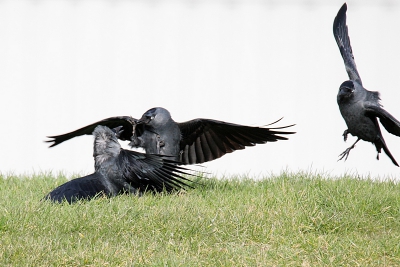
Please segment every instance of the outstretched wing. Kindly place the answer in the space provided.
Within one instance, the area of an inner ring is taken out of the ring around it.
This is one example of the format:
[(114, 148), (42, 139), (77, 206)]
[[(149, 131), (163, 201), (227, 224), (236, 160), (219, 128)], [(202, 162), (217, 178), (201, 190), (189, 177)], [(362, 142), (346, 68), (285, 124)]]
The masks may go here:
[(372, 105), (366, 105), (365, 108), (365, 112), (366, 116), (374, 117), (378, 117), (381, 123), (389, 133), (393, 134), (397, 136), (400, 136), (400, 122), (395, 118), (388, 112), (381, 107), (376, 105), (370, 104)]
[(94, 198), (95, 196), (103, 194), (108, 195), (109, 191), (101, 182), (101, 174), (95, 173), (90, 175), (72, 180), (65, 183), (56, 188), (43, 198), (48, 199), (54, 202), (58, 202), (60, 203), (65, 200), (70, 204), (78, 200), (82, 200), (84, 199), (88, 200)]
[(132, 134), (133, 136), (134, 126), (137, 120), (129, 116), (122, 116), (118, 117), (111, 117), (94, 123), (86, 126), (74, 131), (65, 134), (53, 136), (47, 136), (52, 139), (45, 142), (53, 143), (49, 147), (53, 147), (63, 142), (78, 136), (85, 135), (91, 135), (95, 128), (99, 125), (106, 126), (110, 128), (115, 128), (119, 126), (123, 126), (123, 132), (120, 132), (119, 139), (124, 140), (131, 140)]
[(280, 140), (287, 140), (288, 138), (279, 135), (295, 134), (292, 132), (279, 131), (294, 125), (273, 128), (261, 127), (254, 127), (235, 124), (215, 120), (205, 119), (196, 119), (179, 124), (182, 135), (180, 146), (181, 153), (180, 160), (185, 164), (193, 164), (207, 162), (221, 157), (227, 153), (230, 153), (236, 150), (243, 149), (247, 146), (253, 146), (257, 144), (262, 144), (268, 142), (274, 142)]
[(334, 20), (333, 27), (333, 33), (341, 54), (345, 64), (346, 70), (350, 79), (356, 81), (360, 84), (362, 83), (359, 73), (358, 73), (352, 50), (348, 33), (348, 28), (346, 24), (346, 18), (347, 4), (345, 3), (341, 8), (338, 13)]
[(122, 149), (118, 157), (117, 163), (122, 171), (124, 179), (128, 182), (135, 188), (142, 192), (146, 190), (156, 192), (161, 192), (165, 190), (168, 192), (191, 186), (188, 184), (193, 182), (184, 176), (196, 176), (189, 173), (189, 169), (178, 166), (179, 163), (168, 159), (168, 156), (164, 156), (152, 154), (144, 154), (139, 152)]

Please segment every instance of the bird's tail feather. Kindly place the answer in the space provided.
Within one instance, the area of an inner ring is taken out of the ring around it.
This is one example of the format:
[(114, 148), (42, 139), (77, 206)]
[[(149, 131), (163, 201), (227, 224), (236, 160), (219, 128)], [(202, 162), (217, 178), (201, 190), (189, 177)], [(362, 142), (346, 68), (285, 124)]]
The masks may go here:
[(394, 164), (399, 167), (398, 163), (397, 162), (389, 150), (383, 138), (379, 138), (378, 136), (378, 139), (374, 142), (378, 153), (377, 159), (379, 159), (379, 153), (381, 152), (381, 148), (383, 148), (383, 149), (386, 154), (391, 160), (393, 163)]

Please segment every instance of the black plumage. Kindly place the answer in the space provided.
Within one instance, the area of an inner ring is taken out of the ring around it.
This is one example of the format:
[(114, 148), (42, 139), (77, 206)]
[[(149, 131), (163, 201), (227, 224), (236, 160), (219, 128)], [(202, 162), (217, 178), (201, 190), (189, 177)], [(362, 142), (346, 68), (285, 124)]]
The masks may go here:
[(254, 127), (236, 124), (210, 119), (196, 119), (181, 123), (178, 123), (173, 120), (168, 110), (160, 107), (147, 110), (139, 120), (128, 117), (116, 117), (110, 118), (100, 121), (63, 135), (53, 136), (48, 137), (52, 139), (46, 142), (52, 142), (52, 147), (62, 142), (77, 136), (88, 134), (97, 125), (104, 125), (112, 127), (118, 126), (122, 126), (127, 129), (121, 137), (122, 140), (130, 140), (130, 147), (140, 147), (145, 149), (146, 153), (172, 156), (174, 160), (181, 162), (183, 164), (196, 164), (211, 161), (233, 151), (243, 149), (248, 146), (281, 140), (287, 140), (288, 138), (281, 135), (295, 134), (292, 132), (281, 131), (294, 125), (273, 128), (263, 127)]
[(94, 151), (93, 155), (95, 162), (95, 172), (87, 176), (72, 180), (58, 187), (49, 193), (45, 198), (57, 202), (61, 202), (65, 200), (71, 203), (77, 200), (84, 199), (90, 199), (98, 195), (102, 195), (110, 197), (125, 193), (140, 194), (147, 190), (153, 192), (160, 192), (164, 191), (169, 192), (190, 186), (189, 184), (190, 180), (181, 175), (190, 175), (187, 169), (178, 166), (176, 162), (171, 160), (166, 156), (148, 154), (122, 149), (117, 138), (121, 133), (118, 128), (115, 132), (104, 126), (98, 126), (93, 130), (94, 140)]
[(348, 28), (346, 24), (346, 18), (347, 4), (345, 3), (341, 8), (334, 20), (333, 27), (333, 33), (343, 59), (350, 80), (343, 82), (340, 86), (337, 97), (337, 101), (341, 114), (347, 125), (348, 129), (343, 132), (345, 142), (349, 133), (357, 137), (356, 142), (339, 155), (340, 159), (347, 158), (351, 150), (360, 139), (374, 144), (378, 153), (377, 160), (382, 149), (396, 166), (399, 166), (395, 159), (389, 150), (382, 135), (377, 118), (389, 133), (400, 136), (400, 122), (384, 109), (380, 103), (380, 97), (379, 92), (369, 91), (364, 88), (356, 66), (352, 50), (348, 33)]
[(77, 136), (86, 135), (92, 135), (95, 128), (99, 125), (106, 126), (111, 129), (121, 126), (123, 127), (123, 132), (119, 135), (118, 139), (125, 141), (126, 140), (130, 140), (137, 120), (129, 116), (119, 116), (115, 117), (111, 117), (94, 123), (86, 126), (79, 129), (66, 134), (55, 136), (48, 136), (54, 140), (46, 141), (47, 142), (53, 142), (50, 147), (56, 146), (61, 143)]

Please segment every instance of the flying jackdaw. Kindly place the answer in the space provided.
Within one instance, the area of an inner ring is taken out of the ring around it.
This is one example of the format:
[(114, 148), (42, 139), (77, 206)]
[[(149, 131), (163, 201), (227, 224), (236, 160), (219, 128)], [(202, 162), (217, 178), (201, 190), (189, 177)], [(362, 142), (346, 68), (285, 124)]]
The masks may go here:
[(294, 134), (294, 132), (280, 131), (293, 125), (271, 128), (265, 127), (254, 127), (236, 124), (210, 119), (196, 119), (181, 123), (177, 123), (172, 119), (169, 111), (160, 107), (156, 107), (145, 112), (142, 117), (138, 120), (128, 116), (116, 117), (112, 117), (92, 124), (66, 134), (55, 136), (48, 136), (52, 139), (46, 142), (53, 142), (50, 147), (55, 146), (65, 141), (80, 135), (90, 134), (97, 125), (104, 125), (110, 127), (123, 126), (125, 131), (118, 137), (122, 140), (130, 140), (130, 147), (140, 147), (145, 149), (146, 153), (172, 156), (174, 160), (186, 164), (196, 164), (211, 161), (236, 150), (243, 149), (248, 146), (281, 140), (287, 140), (288, 138), (280, 135)]
[(343, 152), (339, 157), (346, 160), (351, 150), (360, 139), (370, 142), (374, 144), (378, 153), (377, 160), (382, 148), (396, 166), (399, 166), (389, 150), (382, 135), (377, 118), (389, 133), (400, 136), (400, 122), (384, 109), (380, 103), (380, 97), (379, 92), (369, 91), (364, 88), (359, 74), (356, 67), (348, 33), (348, 29), (346, 23), (346, 15), (347, 7), (346, 2), (341, 8), (335, 18), (333, 25), (333, 33), (343, 59), (350, 80), (343, 82), (340, 86), (337, 98), (337, 102), (341, 113), (347, 125), (348, 129), (343, 132), (345, 142), (349, 133), (357, 137), (357, 141)]
[(189, 179), (182, 176), (184, 174), (191, 175), (185, 172), (187, 169), (180, 167), (166, 156), (150, 154), (145, 154), (133, 151), (122, 149), (117, 138), (120, 133), (120, 127), (112, 130), (105, 126), (97, 126), (93, 132), (94, 138), (94, 151), (93, 155), (95, 162), (95, 173), (83, 177), (74, 179), (58, 187), (48, 194), (44, 199), (49, 199), (54, 202), (62, 202), (64, 199), (70, 203), (74, 202), (81, 199), (90, 199), (98, 195), (104, 195), (110, 197), (125, 193), (140, 194), (147, 190), (153, 192), (161, 192), (164, 190), (168, 192), (190, 186), (188, 185)]

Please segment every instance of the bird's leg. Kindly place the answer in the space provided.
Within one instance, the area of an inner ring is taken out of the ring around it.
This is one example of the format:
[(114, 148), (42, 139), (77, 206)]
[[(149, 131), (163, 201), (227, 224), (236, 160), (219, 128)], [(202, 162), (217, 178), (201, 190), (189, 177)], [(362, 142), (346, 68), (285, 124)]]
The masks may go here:
[[(345, 156), (345, 160), (347, 160), (348, 157), (351, 150), (352, 149), (354, 148), (356, 144), (360, 139), (359, 137), (356, 142), (351, 146), (344, 151), (344, 152), (339, 155), (339, 157), (340, 157), (338, 161), (343, 159)], [(347, 131), (348, 130), (344, 131), (347, 132)], [(346, 137), (347, 139), (347, 134)]]
[(164, 147), (165, 145), (165, 144), (164, 140), (159, 139), (159, 142), (158, 140), (160, 147)]
[(131, 147), (139, 147), (143, 146), (142, 142), (143, 140), (135, 135), (136, 136), (132, 136), (131, 138), (131, 142), (128, 145)]
[(158, 134), (156, 134), (157, 142), (157, 153), (160, 154), (160, 148), (164, 146), (165, 146), (165, 142), (162, 140), (160, 135)]
[(379, 147), (377, 147), (377, 155), (376, 159), (379, 160), (379, 155), (381, 152), (381, 148)]
[(133, 148), (134, 147), (143, 147), (144, 145), (144, 141), (142, 136), (138, 137), (136, 129), (137, 125), (136, 121), (133, 121), (131, 122), (133, 126), (132, 132), (132, 136), (130, 137), (130, 141), (131, 141), (128, 145)]
[(346, 129), (342, 135), (344, 138), (345, 143), (347, 140), (348, 133), (348, 129)]

